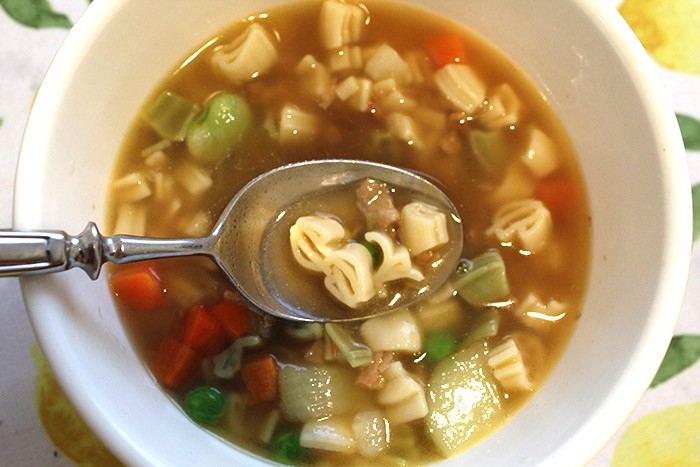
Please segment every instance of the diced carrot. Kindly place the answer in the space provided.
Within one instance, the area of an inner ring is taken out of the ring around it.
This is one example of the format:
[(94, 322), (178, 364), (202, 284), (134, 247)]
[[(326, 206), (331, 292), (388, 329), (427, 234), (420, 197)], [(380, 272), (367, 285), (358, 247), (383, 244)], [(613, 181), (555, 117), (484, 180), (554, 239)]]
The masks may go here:
[(278, 367), (273, 357), (269, 354), (248, 362), (241, 368), (241, 375), (247, 391), (251, 403), (274, 401), (277, 397), (278, 385)]
[(452, 63), (464, 63), (466, 56), (466, 48), (462, 38), (458, 34), (452, 33), (446, 33), (444, 34), (436, 34), (431, 36), (427, 39), (426, 48), (430, 58), (437, 68)]
[(212, 313), (219, 319), (226, 334), (229, 339), (234, 340), (250, 332), (253, 322), (252, 312), (245, 305), (232, 301), (228, 300), (219, 303), (211, 308)]
[(172, 389), (182, 389), (192, 378), (201, 363), (201, 357), (195, 350), (171, 337), (166, 337), (161, 344), (157, 355), (151, 366), (152, 371), (156, 378), (165, 386)]
[(220, 320), (205, 305), (197, 305), (188, 312), (185, 319), (182, 336), (182, 342), (199, 352), (205, 355), (213, 354), (222, 350), (225, 344), (225, 334)]
[(151, 310), (158, 306), (162, 301), (165, 295), (165, 291), (161, 280), (155, 269), (151, 266), (145, 265), (131, 265), (118, 270), (110, 277), (110, 283), (112, 290), (121, 301), (131, 307), (142, 310)]
[(571, 210), (576, 198), (575, 188), (572, 181), (569, 177), (562, 175), (551, 175), (541, 180), (537, 186), (536, 197), (542, 201), (549, 210), (553, 217), (559, 219), (565, 218)]

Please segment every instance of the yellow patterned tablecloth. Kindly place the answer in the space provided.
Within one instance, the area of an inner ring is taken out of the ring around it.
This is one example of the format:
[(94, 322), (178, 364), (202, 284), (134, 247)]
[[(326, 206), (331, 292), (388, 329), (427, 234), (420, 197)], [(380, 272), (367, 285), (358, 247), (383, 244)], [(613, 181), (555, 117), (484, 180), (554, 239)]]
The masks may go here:
[[(90, 432), (58, 387), (35, 341), (16, 279), (0, 279), (0, 464), (9, 466), (120, 465), (117, 461)], [(629, 419), (598, 456), (591, 461), (591, 466), (700, 466), (700, 303), (700, 248), (693, 251), (688, 288), (674, 338), (655, 381)], [(68, 31), (91, 0), (0, 0), (0, 228), (11, 228), (14, 176), (22, 133), (34, 95), (51, 60)], [(589, 0), (608, 2), (621, 13), (655, 61), (677, 115), (686, 147), (692, 186), (694, 213), (694, 239), (697, 244), (700, 233), (700, 0)]]

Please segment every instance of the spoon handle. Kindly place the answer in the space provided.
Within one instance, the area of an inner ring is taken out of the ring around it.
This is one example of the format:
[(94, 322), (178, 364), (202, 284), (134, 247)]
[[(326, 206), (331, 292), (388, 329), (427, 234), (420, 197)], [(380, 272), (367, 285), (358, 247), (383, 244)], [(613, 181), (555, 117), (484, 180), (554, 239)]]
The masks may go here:
[(180, 256), (209, 255), (211, 241), (210, 237), (179, 239), (165, 239), (123, 235), (105, 237), (100, 234), (95, 224), (90, 222), (80, 235), (71, 236), (62, 231), (0, 231), (0, 277), (33, 274), (53, 273), (77, 267), (84, 270), (93, 281), (98, 277), (102, 266), (106, 261), (120, 264), (151, 259)]

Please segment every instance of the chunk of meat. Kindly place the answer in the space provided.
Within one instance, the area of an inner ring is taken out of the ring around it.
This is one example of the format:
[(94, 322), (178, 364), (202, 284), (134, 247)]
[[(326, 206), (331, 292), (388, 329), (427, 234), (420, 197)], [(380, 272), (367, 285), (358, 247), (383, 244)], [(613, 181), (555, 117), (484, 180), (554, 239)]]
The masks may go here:
[(376, 390), (382, 388), (386, 382), (383, 374), (393, 359), (393, 353), (388, 351), (383, 352), (375, 352), (372, 356), (372, 362), (368, 365), (362, 368), (356, 379), (356, 383), (369, 389)]
[(364, 216), (368, 226), (368, 230), (379, 230), (393, 236), (395, 230), (395, 226), (399, 219), (400, 215), (393, 202), (393, 198), (388, 187), (383, 183), (369, 178), (361, 181), (356, 191), (357, 205)]

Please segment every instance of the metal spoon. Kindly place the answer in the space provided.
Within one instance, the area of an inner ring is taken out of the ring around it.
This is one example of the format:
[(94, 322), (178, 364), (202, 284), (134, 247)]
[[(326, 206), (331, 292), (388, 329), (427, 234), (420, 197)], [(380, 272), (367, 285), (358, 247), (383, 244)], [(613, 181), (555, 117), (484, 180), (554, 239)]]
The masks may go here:
[[(0, 231), (0, 276), (52, 273), (76, 267), (83, 269), (93, 280), (97, 278), (104, 263), (111, 262), (119, 264), (168, 257), (202, 255), (211, 257), (226, 274), (234, 286), (253, 304), (270, 315), (296, 321), (348, 321), (362, 319), (388, 312), (400, 306), (408, 306), (439, 288), (455, 269), (461, 254), (463, 236), (460, 218), (452, 202), (441, 190), (421, 176), (403, 169), (366, 161), (333, 159), (309, 161), (282, 166), (261, 175), (242, 188), (227, 205), (209, 236), (200, 238), (167, 239), (122, 235), (103, 237), (92, 221), (78, 236), (70, 236), (61, 231)], [(331, 301), (318, 309), (312, 309), (287, 297), (283, 291), (273, 285), (262, 263), (264, 239), (270, 224), (293, 202), (313, 191), (354, 182), (372, 177), (394, 187), (411, 190), (426, 201), (449, 212), (448, 223), (451, 245), (438, 267), (429, 275), (427, 283), (418, 290), (408, 291), (394, 303), (356, 309)]]

